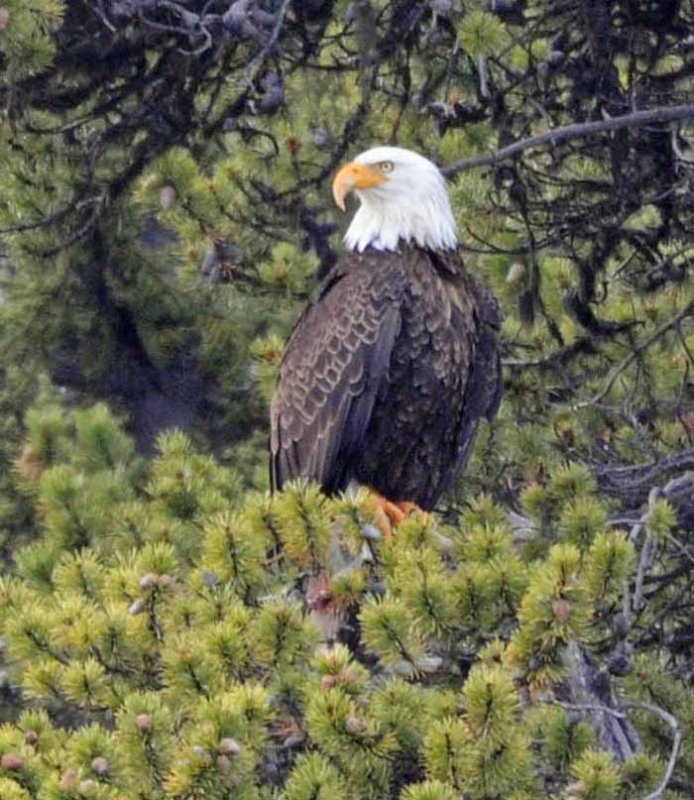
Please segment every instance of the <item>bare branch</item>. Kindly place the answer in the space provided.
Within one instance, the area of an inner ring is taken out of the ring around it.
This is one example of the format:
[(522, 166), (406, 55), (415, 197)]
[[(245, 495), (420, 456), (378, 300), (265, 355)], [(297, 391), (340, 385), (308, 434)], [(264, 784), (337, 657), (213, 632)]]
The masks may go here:
[[(591, 470), (598, 481), (601, 491), (616, 495), (633, 494), (639, 494), (645, 499), (651, 486), (658, 476), (667, 473), (680, 472), (694, 467), (694, 450), (686, 450), (671, 457), (650, 463), (625, 466), (604, 465), (600, 464), (591, 465)], [(687, 487), (694, 478), (691, 474), (676, 478), (663, 489), (664, 493), (679, 491), (679, 485), (675, 486), (675, 481), (685, 480)]]
[(576, 404), (575, 408), (591, 407), (600, 402), (610, 390), (619, 376), (637, 357), (669, 330), (675, 327), (686, 318), (694, 313), (694, 302), (689, 302), (672, 318), (655, 330), (653, 334), (634, 348), (630, 354), (611, 371), (603, 388), (591, 399)]
[[(652, 563), (656, 545), (655, 541), (651, 535), (647, 533), (641, 552), (639, 561), (632, 604), (633, 610), (637, 612), (642, 608), (643, 602), (643, 586), (646, 573)], [(633, 544), (640, 534), (641, 530), (646, 527), (653, 505), (661, 493), (658, 487), (654, 487), (649, 494), (649, 509), (633, 527), (630, 533), (630, 540)]]
[(276, 13), (276, 19), (273, 28), (267, 41), (260, 51), (253, 59), (248, 66), (245, 78), (246, 85), (252, 85), (259, 72), (262, 67), (264, 62), (278, 39), (285, 17), (289, 4), (289, 0), (282, 0), (282, 1)]
[(614, 695), (609, 678), (597, 665), (584, 646), (575, 641), (571, 641), (568, 646), (568, 653), (571, 664), (568, 682), (568, 702), (590, 708), (588, 718), (602, 747), (610, 752), (621, 763), (632, 757), (641, 747), (638, 735), (628, 719), (624, 716)]
[(623, 701), (622, 706), (630, 708), (642, 709), (657, 716), (667, 724), (673, 730), (673, 743), (670, 758), (664, 775), (659, 785), (653, 792), (646, 796), (643, 800), (659, 800), (667, 787), (675, 767), (681, 743), (682, 734), (678, 721), (673, 715), (656, 705), (642, 701)]
[(557, 706), (569, 710), (585, 711), (602, 713), (610, 715), (618, 719), (622, 720), (626, 719), (626, 715), (623, 711), (598, 704), (582, 703), (571, 703), (552, 699), (542, 700), (549, 705)]
[[(670, 758), (664, 775), (656, 789), (641, 800), (660, 800), (670, 781), (675, 767), (681, 743), (682, 733), (677, 719), (667, 711), (649, 702), (623, 700), (621, 706), (625, 708), (632, 708), (644, 710), (657, 716), (669, 725), (673, 732), (673, 743)], [(582, 703), (570, 703), (551, 699), (547, 704), (559, 706), (566, 709), (606, 714), (624, 721), (627, 717), (623, 711), (598, 704)]]
[[(660, 497), (677, 502), (677, 496), (682, 494), (683, 490), (688, 493), (694, 484), (694, 473), (689, 473), (670, 480), (664, 488), (653, 487), (649, 494), (647, 511), (632, 525), (629, 538), (634, 544), (646, 526), (654, 502)], [(655, 541), (647, 534), (640, 556), (634, 590), (633, 600), (630, 600), (630, 592), (629, 581), (625, 582), (623, 592), (623, 613), (626, 620), (630, 621), (632, 609), (638, 612), (642, 606), (643, 585), (646, 579), (646, 572), (652, 561), (655, 549)], [(694, 563), (694, 556), (689, 549), (672, 536), (666, 535), (667, 539), (676, 546), (678, 550)]]
[(661, 107), (587, 123), (578, 123), (556, 128), (539, 135), (520, 140), (492, 154), (475, 156), (450, 165), (442, 169), (443, 174), (449, 177), (479, 167), (497, 165), (527, 150), (550, 144), (555, 146), (563, 142), (600, 133), (633, 127), (642, 127), (649, 124), (670, 122), (690, 119), (694, 119), (694, 103), (670, 107)]

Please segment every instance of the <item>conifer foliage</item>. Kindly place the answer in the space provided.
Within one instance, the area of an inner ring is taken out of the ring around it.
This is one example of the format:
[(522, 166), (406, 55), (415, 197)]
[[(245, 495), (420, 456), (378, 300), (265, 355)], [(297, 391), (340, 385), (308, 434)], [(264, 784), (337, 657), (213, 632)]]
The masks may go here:
[[(368, 492), (330, 501), (311, 486), (297, 484), (274, 498), (241, 492), (234, 472), (199, 454), (182, 433), (162, 434), (154, 460), (141, 463), (118, 422), (103, 405), (60, 415), (48, 407), (32, 412), (28, 445), (36, 450), (36, 467), (21, 484), (34, 503), (43, 529), (39, 539), (16, 553), (17, 570), (0, 584), (6, 667), (13, 683), (21, 686), (25, 701), (15, 720), (0, 729), (0, 786), (6, 798), (226, 798), (230, 797), (431, 798), (632, 798), (653, 789), (666, 767), (667, 736), (621, 761), (608, 751), (571, 689), (570, 644), (588, 650), (604, 665), (614, 636), (614, 614), (635, 571), (634, 548), (625, 533), (607, 531), (594, 485), (578, 467), (559, 471), (551, 483), (553, 523), (564, 528), (558, 542), (517, 543), (501, 509), (484, 496), (452, 526), (420, 513), (408, 518), (391, 542), (377, 534), (377, 508)], [(693, 702), (681, 683), (659, 676), (668, 704)], [(637, 673), (618, 692), (635, 698), (646, 693), (655, 673), (647, 669), (642, 683)], [(657, 732), (659, 720), (645, 714), (638, 727), (646, 737)], [(574, 509), (593, 506), (588, 521)]]

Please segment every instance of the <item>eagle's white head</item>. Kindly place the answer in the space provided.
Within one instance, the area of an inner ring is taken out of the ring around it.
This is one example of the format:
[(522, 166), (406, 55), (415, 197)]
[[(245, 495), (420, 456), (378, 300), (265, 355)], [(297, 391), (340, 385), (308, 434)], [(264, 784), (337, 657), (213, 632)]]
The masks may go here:
[(349, 248), (360, 252), (369, 246), (382, 250), (396, 250), (399, 242), (412, 243), (424, 248), (450, 250), (457, 246), (455, 224), (443, 176), (434, 163), (418, 154), (402, 148), (383, 146), (365, 151), (340, 169), (333, 182), (333, 196), (338, 207), (345, 211), (345, 198), (351, 191), (356, 194), (361, 204), (348, 229), (345, 240)]

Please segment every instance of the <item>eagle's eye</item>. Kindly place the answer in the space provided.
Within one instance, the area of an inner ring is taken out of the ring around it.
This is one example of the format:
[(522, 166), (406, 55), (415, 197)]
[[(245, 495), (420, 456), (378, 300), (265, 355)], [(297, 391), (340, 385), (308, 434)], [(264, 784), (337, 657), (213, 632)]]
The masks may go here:
[(385, 160), (387, 161), (378, 162), (377, 167), (381, 172), (385, 174), (390, 173), (394, 169), (394, 165), (392, 161)]

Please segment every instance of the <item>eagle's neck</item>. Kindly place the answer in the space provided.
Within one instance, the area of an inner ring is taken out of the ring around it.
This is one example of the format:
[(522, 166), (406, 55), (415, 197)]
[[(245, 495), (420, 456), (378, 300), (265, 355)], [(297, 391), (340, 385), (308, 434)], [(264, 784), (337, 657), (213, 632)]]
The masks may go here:
[(442, 177), (440, 181), (432, 185), (430, 191), (422, 192), (420, 186), (416, 193), (401, 191), (396, 194), (390, 190), (371, 189), (357, 192), (361, 204), (346, 233), (345, 241), (349, 249), (361, 252), (370, 247), (380, 250), (397, 250), (399, 243), (412, 244), (431, 250), (453, 250), (458, 246), (454, 219)]

